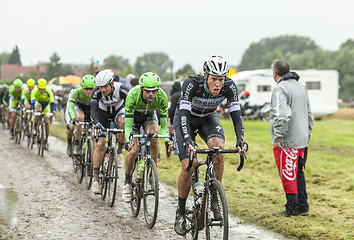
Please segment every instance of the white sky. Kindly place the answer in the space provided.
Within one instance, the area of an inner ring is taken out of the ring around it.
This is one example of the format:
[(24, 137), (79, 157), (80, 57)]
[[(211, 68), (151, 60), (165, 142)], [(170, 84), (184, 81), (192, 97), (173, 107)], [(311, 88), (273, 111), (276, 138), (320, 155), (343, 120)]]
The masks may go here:
[(14, 47), (18, 45), (23, 65), (31, 65), (43, 61), (48, 62), (51, 55), (55, 52), (60, 56), (62, 63), (80, 63), (89, 64), (91, 59), (103, 59), (111, 55), (121, 55), (129, 59), (131, 64), (135, 63), (137, 57), (149, 52), (165, 52), (175, 64), (174, 71), (188, 63), (197, 71), (201, 71), (204, 60), (211, 55), (216, 54), (224, 56), (232, 66), (239, 64), (244, 52), (251, 44), (265, 38), (283, 35), (295, 35), (309, 37), (324, 50), (336, 50), (348, 39), (354, 39), (354, 1), (340, 0), (202, 0), (181, 0), (175, 1), (161, 0), (0, 0), (0, 53), (4, 52), (11, 53)]

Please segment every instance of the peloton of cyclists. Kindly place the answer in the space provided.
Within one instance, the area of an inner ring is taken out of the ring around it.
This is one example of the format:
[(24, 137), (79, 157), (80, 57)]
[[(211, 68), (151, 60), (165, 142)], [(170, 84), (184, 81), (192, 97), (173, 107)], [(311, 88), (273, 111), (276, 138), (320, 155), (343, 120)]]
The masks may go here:
[[(124, 113), (125, 111), (124, 106), (125, 100), (128, 94), (128, 89), (120, 82), (114, 82), (115, 76), (112, 70), (106, 69), (97, 73), (96, 78), (96, 86), (93, 90), (90, 106), (90, 113), (96, 129), (103, 128), (109, 128), (107, 119), (112, 118), (119, 127), (119, 129), (124, 129), (125, 124), (124, 121)], [(98, 141), (96, 143), (93, 158), (93, 169), (94, 181), (92, 185), (92, 192), (99, 195), (101, 192), (99, 181), (99, 169), (102, 163), (102, 154), (106, 140), (105, 133), (100, 132), (98, 137)], [(123, 156), (122, 152), (125, 142), (124, 133), (118, 133), (118, 141), (119, 143), (117, 152), (118, 162), (118, 167), (123, 166)]]
[[(92, 92), (94, 87), (96, 86), (95, 81), (95, 77), (91, 75), (84, 75), (81, 80), (81, 87), (74, 89), (70, 92), (65, 113), (65, 120), (67, 124), (67, 153), (69, 156), (74, 155), (78, 155), (80, 152), (79, 140), (81, 136), (81, 132), (82, 128), (77, 122), (90, 121), (90, 104)], [(75, 134), (74, 144), (74, 148), (72, 150), (72, 137), (73, 139), (75, 125), (77, 125), (77, 131)]]
[[(229, 66), (225, 59), (220, 56), (212, 56), (206, 60), (203, 66), (203, 76), (197, 75), (188, 77), (183, 83), (180, 101), (175, 113), (173, 127), (175, 132), (176, 142), (181, 163), (181, 171), (178, 180), (178, 204), (174, 228), (177, 234), (182, 235), (186, 235), (185, 218), (185, 207), (191, 184), (191, 177), (195, 165), (195, 161), (191, 170), (187, 172), (186, 169), (189, 163), (189, 154), (196, 151), (195, 140), (195, 131), (198, 130), (201, 138), (205, 141), (209, 148), (218, 147), (223, 150), (225, 139), (223, 129), (217, 116), (215, 111), (223, 99), (227, 98), (228, 106), (230, 114), (234, 127), (237, 139), (236, 146), (239, 150), (241, 155), (247, 148), (247, 144), (243, 143), (244, 127), (239, 104), (236, 86), (233, 80), (226, 77), (229, 71)], [(224, 169), (223, 154), (219, 154), (215, 157), (219, 160), (215, 162), (215, 176), (221, 183)], [(216, 204), (212, 204), (212, 209), (216, 219), (219, 215)]]
[[(44, 78), (40, 78), (38, 82), (37, 88), (33, 89), (31, 93), (31, 110), (35, 110), (36, 112), (47, 113), (55, 112), (54, 105), (54, 99), (52, 90), (47, 88), (47, 86), (46, 88), (47, 82)], [(50, 129), (49, 122), (49, 116), (44, 115), (46, 116), (44, 118), (46, 134), (45, 143), (45, 148), (48, 149), (48, 137)], [(36, 136), (38, 128), (39, 116), (35, 116), (34, 119), (34, 124), (33, 135)]]

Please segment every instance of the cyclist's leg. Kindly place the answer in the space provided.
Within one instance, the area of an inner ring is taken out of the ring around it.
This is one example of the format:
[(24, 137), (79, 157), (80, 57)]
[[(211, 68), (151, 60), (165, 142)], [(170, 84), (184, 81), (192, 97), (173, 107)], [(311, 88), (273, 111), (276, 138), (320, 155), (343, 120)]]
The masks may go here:
[(139, 148), (138, 147), (138, 142), (136, 138), (134, 140), (133, 138), (133, 143), (131, 149), (129, 149), (125, 162), (125, 181), (122, 192), (122, 196), (123, 200), (127, 203), (130, 203), (132, 199), (132, 191), (131, 178), (131, 174), (133, 167), (134, 161), (138, 155)]
[[(44, 118), (45, 126), (46, 133), (45, 140), (47, 144), (48, 140), (47, 142), (48, 139), (48, 137), (50, 130), (50, 126), (49, 121), (50, 123), (50, 118), (49, 116), (45, 116)], [(48, 113), (52, 112), (50, 110), (50, 104), (48, 103), (45, 105), (46, 104), (42, 104), (42, 108), (44, 113)]]
[(92, 189), (93, 193), (98, 194), (100, 194), (101, 190), (101, 187), (99, 183), (99, 170), (102, 163), (102, 155), (106, 140), (106, 139), (105, 135), (98, 137), (98, 140), (95, 145), (95, 148), (93, 156), (93, 171), (94, 181), (92, 187)]
[[(85, 115), (83, 111), (79, 107), (75, 105), (74, 110), (76, 119), (78, 119), (78, 121), (83, 122), (85, 118)], [(80, 139), (82, 130), (82, 126), (80, 124), (77, 128), (77, 130), (75, 135), (75, 139)]]
[[(42, 110), (42, 105), (38, 102), (36, 100), (35, 105), (35, 110), (36, 112), (40, 112), (41, 114)], [(34, 116), (34, 128), (37, 132), (38, 128), (38, 123), (40, 116)]]

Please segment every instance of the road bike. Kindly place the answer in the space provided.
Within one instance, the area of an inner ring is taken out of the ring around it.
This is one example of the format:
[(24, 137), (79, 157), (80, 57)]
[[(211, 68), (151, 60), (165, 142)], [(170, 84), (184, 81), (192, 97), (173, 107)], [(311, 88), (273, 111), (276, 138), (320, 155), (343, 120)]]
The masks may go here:
[[(80, 151), (79, 155), (74, 155), (72, 156), (73, 160), (75, 166), (76, 164), (76, 171), (78, 178), (79, 183), (81, 183), (84, 177), (85, 179), (85, 185), (87, 189), (90, 189), (92, 183), (93, 171), (93, 156), (94, 150), (92, 138), (92, 130), (93, 122), (89, 121), (85, 121), (83, 122), (79, 122), (78, 124), (82, 126), (83, 126), (81, 136), (79, 141), (80, 147)], [(77, 130), (75, 128), (74, 135)]]
[[(101, 168), (100, 169), (100, 173), (101, 191), (102, 199), (108, 201), (110, 207), (113, 207), (115, 200), (117, 190), (118, 172), (118, 167), (117, 150), (116, 146), (118, 142), (116, 134), (119, 133), (124, 133), (124, 129), (112, 128), (101, 128), (101, 132), (106, 132), (106, 144), (105, 148), (103, 152)], [(111, 125), (112, 120), (110, 118), (108, 126), (112, 126)], [(97, 133), (95, 133), (96, 139), (98, 139)]]
[(1, 106), (3, 106), (2, 109), (1, 121), (2, 123), (3, 129), (7, 129), (9, 126), (6, 118), (7, 106), (3, 105)]
[(16, 109), (17, 114), (16, 115), (15, 123), (14, 127), (15, 141), (17, 144), (20, 144), (21, 140), (23, 124), (23, 118), (21, 114), (22, 114), (21, 108), (19, 105)]
[[(218, 154), (233, 153), (238, 153), (238, 149), (220, 149), (215, 147), (211, 149), (198, 149), (195, 153), (203, 154), (207, 154), (206, 160), (199, 162), (197, 161), (192, 177), (193, 200), (186, 209), (186, 222), (187, 238), (196, 239), (198, 238), (198, 232), (204, 228), (205, 230), (206, 239), (224, 239), (224, 240), (228, 239), (229, 224), (228, 219), (228, 212), (225, 192), (220, 181), (215, 178), (215, 174), (214, 161), (218, 160), (216, 156)], [(207, 165), (204, 184), (201, 184), (199, 180), (199, 167), (204, 165)], [(240, 164), (236, 170), (240, 171), (244, 164), (244, 159), (247, 158), (244, 152), (244, 155), (240, 155)], [(193, 153), (190, 155), (189, 164), (186, 170), (189, 171), (193, 164)], [(196, 190), (199, 189), (198, 182), (202, 187), (202, 191)]]
[[(146, 224), (150, 229), (154, 227), (157, 217), (159, 201), (159, 183), (158, 178), (157, 167), (155, 161), (151, 158), (150, 151), (150, 143), (153, 138), (169, 138), (169, 135), (157, 135), (153, 133), (146, 134), (133, 134), (131, 137), (131, 142), (133, 138), (139, 138), (139, 152), (138, 156), (135, 160), (135, 164), (133, 165), (132, 178), (132, 188), (133, 194), (131, 204), (131, 208), (133, 217), (137, 217), (139, 213), (141, 204), (141, 199), (143, 199), (144, 209), (144, 216)], [(142, 146), (146, 146), (145, 155), (142, 155), (141, 150)], [(143, 166), (138, 166), (138, 162), (140, 165), (143, 161)], [(144, 142), (140, 141), (144, 138)]]
[(43, 158), (45, 148), (47, 151), (48, 149), (48, 143), (46, 143), (46, 134), (44, 117), (48, 117), (53, 116), (53, 113), (39, 112), (34, 112), (33, 115), (35, 116), (39, 116), (39, 119), (36, 132), (36, 136), (33, 135), (33, 140), (31, 141), (36, 141), (37, 146), (38, 150), (38, 155), (42, 156)]

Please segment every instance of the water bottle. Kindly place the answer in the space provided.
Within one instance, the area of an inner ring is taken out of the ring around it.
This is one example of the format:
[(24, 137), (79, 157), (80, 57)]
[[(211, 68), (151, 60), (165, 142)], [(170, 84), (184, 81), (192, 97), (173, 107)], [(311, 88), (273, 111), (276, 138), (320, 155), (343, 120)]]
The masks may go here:
[(107, 169), (108, 167), (109, 158), (110, 154), (108, 152), (105, 156), (104, 161), (104, 169)]
[(138, 177), (141, 178), (142, 178), (144, 170), (144, 161), (145, 160), (141, 159), (137, 162), (137, 167)]
[(200, 206), (202, 204), (202, 200), (203, 196), (204, 188), (203, 184), (199, 181), (195, 183), (194, 186), (195, 199), (195, 203)]

